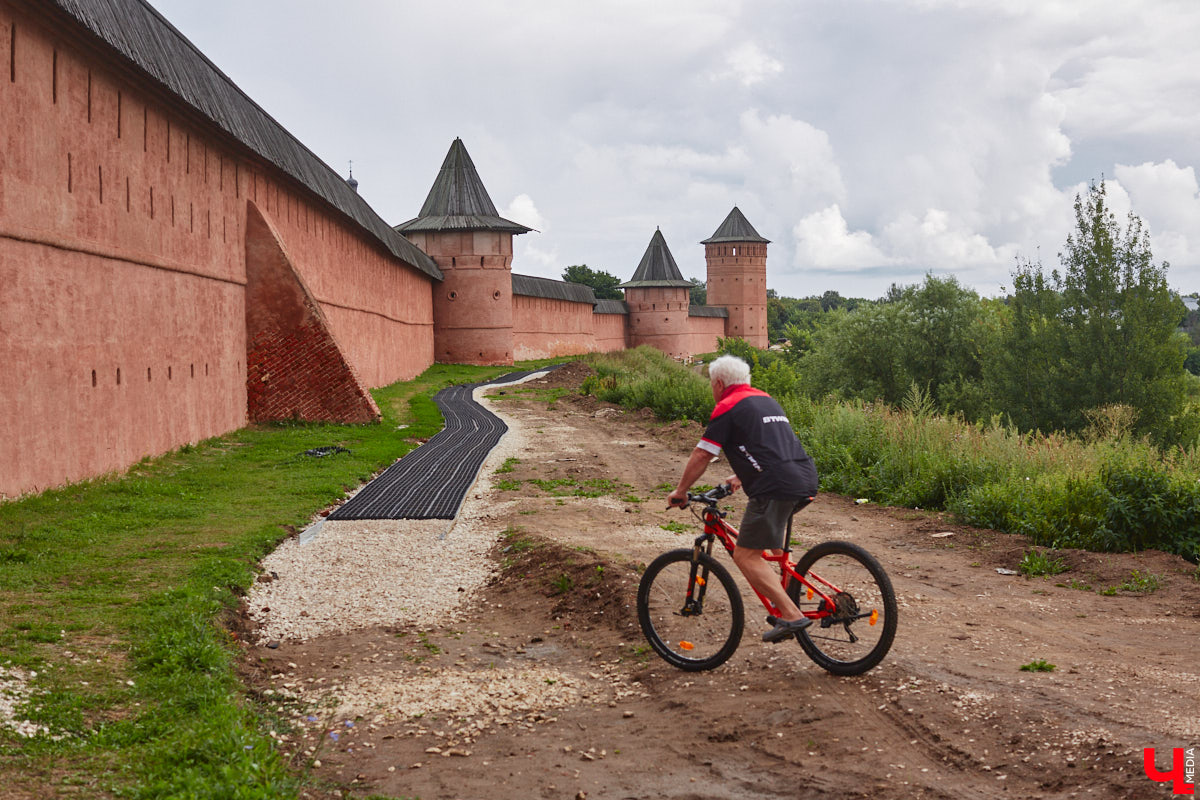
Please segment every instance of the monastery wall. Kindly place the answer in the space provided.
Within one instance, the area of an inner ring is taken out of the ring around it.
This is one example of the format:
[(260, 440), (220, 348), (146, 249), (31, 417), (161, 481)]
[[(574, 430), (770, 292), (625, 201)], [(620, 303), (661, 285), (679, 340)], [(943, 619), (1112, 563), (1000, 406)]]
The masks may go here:
[(531, 296), (513, 295), (513, 320), (514, 360), (530, 360), (588, 353), (597, 349), (593, 319), (600, 315), (594, 315), (592, 304)]
[(627, 349), (630, 347), (629, 338), (628, 316), (624, 314), (593, 313), (594, 347), (594, 352), (609, 352)]
[(718, 349), (718, 338), (726, 337), (726, 319), (722, 317), (711, 317), (689, 316), (688, 321), (690, 348), (690, 354), (712, 353)]
[(0, 343), (0, 435), (11, 455), (0, 463), (0, 496), (12, 496), (125, 468), (142, 458), (241, 427), (247, 422), (245, 225), (248, 203), (254, 202), (278, 233), (293, 265), (322, 306), (333, 334), (353, 371), (370, 386), (413, 376), (432, 363), (431, 279), (391, 258), (315, 196), (255, 157), (110, 53), (29, 7), (0, 1)]

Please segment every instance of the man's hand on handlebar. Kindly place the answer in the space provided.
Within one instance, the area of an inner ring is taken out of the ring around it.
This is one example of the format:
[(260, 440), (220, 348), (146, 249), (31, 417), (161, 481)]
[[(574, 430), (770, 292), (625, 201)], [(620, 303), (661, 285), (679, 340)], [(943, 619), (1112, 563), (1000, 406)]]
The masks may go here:
[(669, 494), (667, 499), (668, 503), (668, 508), (683, 508), (687, 506), (689, 501), (687, 492), (676, 489)]

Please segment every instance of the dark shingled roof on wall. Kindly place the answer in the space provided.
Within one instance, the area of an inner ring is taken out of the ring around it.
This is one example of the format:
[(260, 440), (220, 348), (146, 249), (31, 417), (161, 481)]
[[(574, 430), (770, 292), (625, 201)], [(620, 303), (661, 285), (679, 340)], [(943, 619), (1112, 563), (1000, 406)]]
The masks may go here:
[(231, 137), (306, 187), (354, 222), (393, 255), (439, 281), (444, 276), (430, 257), (392, 230), (344, 180), (255, 103), (156, 10), (142, 0), (48, 0), (118, 54)]
[(483, 230), (509, 232), (520, 234), (533, 230), (499, 216), (461, 139), (455, 138), (431, 189), (417, 217), (394, 227), (400, 233), (455, 230)]
[(514, 273), (512, 277), (512, 292), (516, 295), (561, 300), (580, 303), (595, 304), (596, 300), (593, 291), (589, 286), (534, 276), (522, 275)]
[(598, 299), (593, 310), (595, 314), (628, 314), (629, 310), (626, 302), (621, 300), (607, 299)]
[(689, 317), (713, 317), (728, 318), (728, 311), (726, 307), (712, 306), (689, 305)]
[(717, 230), (710, 238), (703, 240), (700, 244), (707, 244), (731, 242), (744, 242), (769, 243), (769, 240), (759, 235), (739, 209), (735, 206)]
[(621, 284), (616, 288), (691, 287), (691, 283), (684, 279), (665, 241), (660, 229), (656, 229), (638, 267), (630, 281)]

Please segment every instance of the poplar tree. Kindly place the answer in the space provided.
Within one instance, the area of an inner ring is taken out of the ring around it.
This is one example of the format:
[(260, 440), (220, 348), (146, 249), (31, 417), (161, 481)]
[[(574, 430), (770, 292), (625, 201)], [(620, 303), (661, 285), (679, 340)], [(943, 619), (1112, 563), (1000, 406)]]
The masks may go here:
[(1166, 283), (1167, 263), (1154, 264), (1148, 235), (1140, 218), (1131, 212), (1123, 229), (1109, 208), (1105, 183), (1091, 184), (1086, 195), (1075, 197), (1076, 225), (1059, 257), (1061, 269), (1045, 276), (1040, 264), (1024, 263), (1015, 273), (1005, 351), (999, 359), (996, 386), (1006, 397), (1002, 404), (1021, 428), (1078, 431), (1086, 426), (1088, 413), (1106, 406), (1124, 405), (1136, 410), (1135, 432), (1149, 434), (1161, 443), (1178, 443), (1196, 435), (1195, 415), (1185, 413), (1187, 380), (1183, 367), (1188, 342), (1177, 329), (1185, 308)]

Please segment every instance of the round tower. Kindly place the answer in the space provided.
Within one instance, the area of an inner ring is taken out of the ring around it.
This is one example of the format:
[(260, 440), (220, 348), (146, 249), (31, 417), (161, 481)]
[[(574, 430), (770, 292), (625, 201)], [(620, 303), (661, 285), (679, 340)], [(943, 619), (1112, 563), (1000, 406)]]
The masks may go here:
[(683, 278), (660, 230), (656, 231), (632, 279), (618, 287), (625, 290), (631, 344), (635, 347), (644, 344), (652, 346), (672, 357), (684, 359), (690, 357), (689, 312), (691, 283)]
[(704, 241), (707, 270), (707, 305), (727, 308), (726, 336), (742, 338), (754, 347), (768, 348), (767, 314), (766, 260), (768, 240), (759, 235), (736, 206), (713, 235)]
[(433, 287), (434, 358), (437, 362), (486, 365), (513, 364), (513, 327), (511, 267), (514, 235), (529, 232), (531, 228), (500, 218), (461, 140), (455, 139), (418, 217), (394, 227), (434, 260), (445, 276), (442, 283)]

